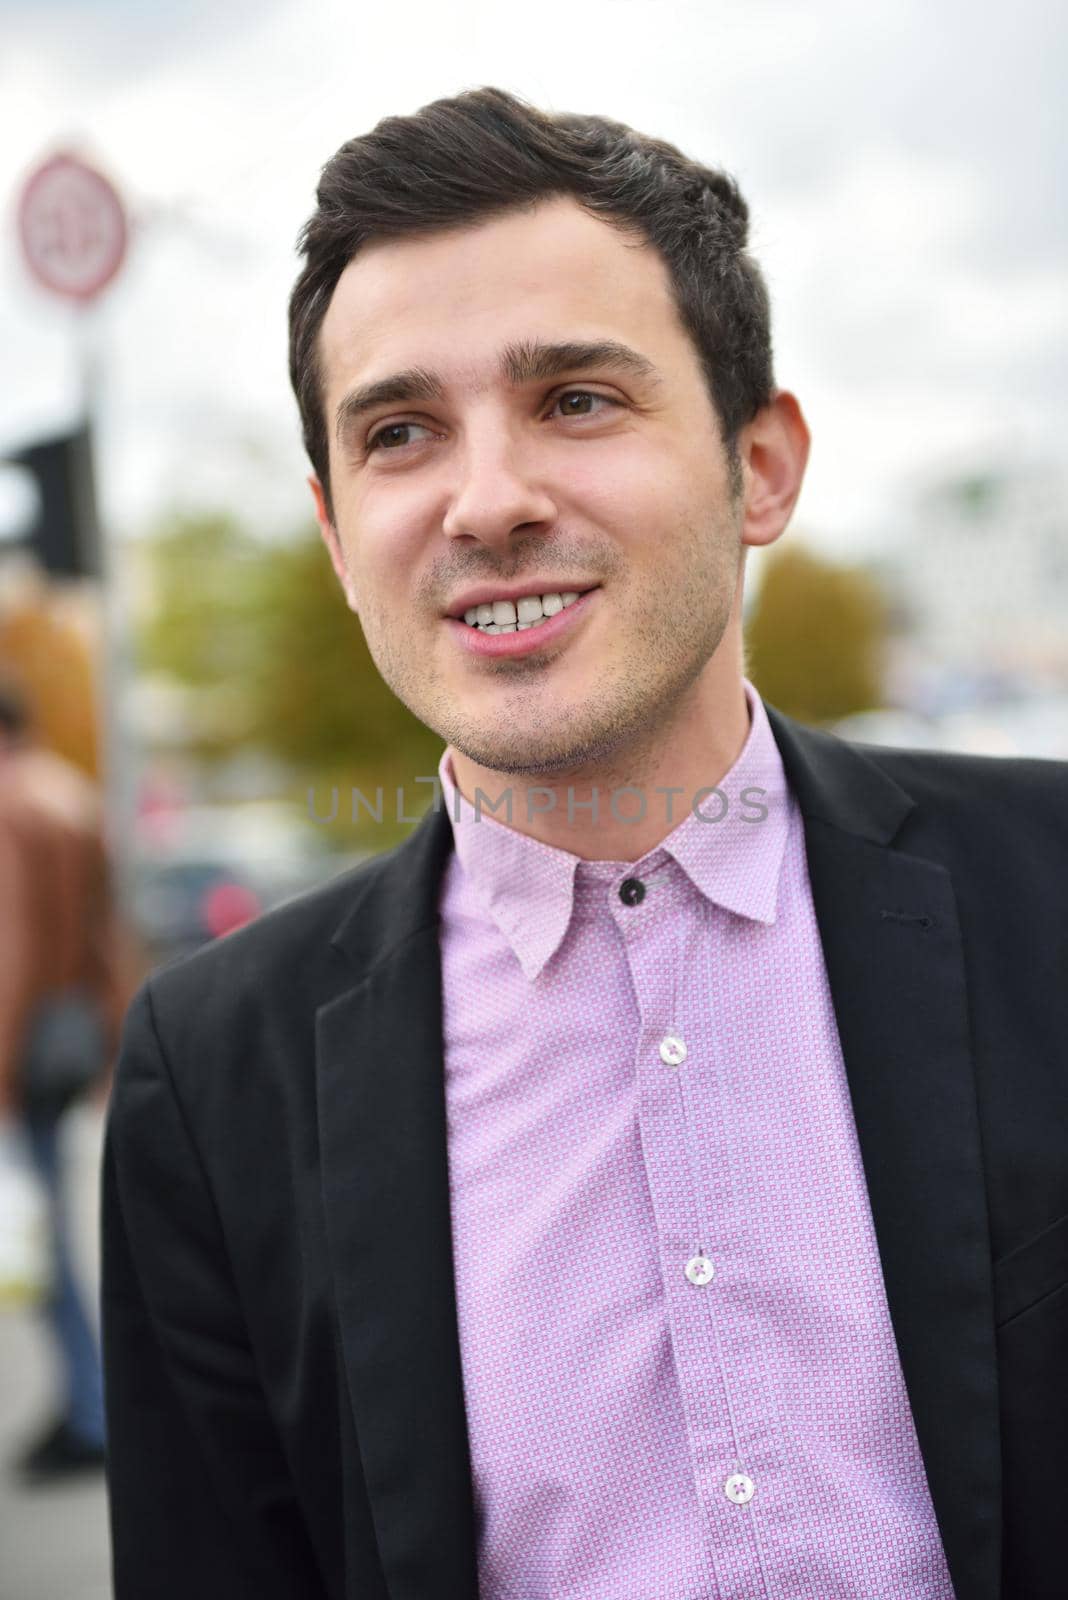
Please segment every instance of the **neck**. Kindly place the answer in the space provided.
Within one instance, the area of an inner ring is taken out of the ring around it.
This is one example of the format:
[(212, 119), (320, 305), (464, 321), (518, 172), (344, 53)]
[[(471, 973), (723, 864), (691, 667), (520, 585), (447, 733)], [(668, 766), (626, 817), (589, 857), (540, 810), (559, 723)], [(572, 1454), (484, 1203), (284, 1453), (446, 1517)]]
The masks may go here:
[(484, 817), (492, 817), (524, 834), (588, 860), (635, 861), (653, 849), (697, 807), (712, 815), (723, 802), (705, 792), (716, 787), (736, 762), (748, 737), (750, 721), (739, 660), (731, 663), (734, 671), (713, 671), (714, 657), (683, 703), (674, 709), (669, 726), (650, 729), (607, 758), (546, 775), (516, 777), (481, 766), (452, 749), (452, 772), (459, 792)]

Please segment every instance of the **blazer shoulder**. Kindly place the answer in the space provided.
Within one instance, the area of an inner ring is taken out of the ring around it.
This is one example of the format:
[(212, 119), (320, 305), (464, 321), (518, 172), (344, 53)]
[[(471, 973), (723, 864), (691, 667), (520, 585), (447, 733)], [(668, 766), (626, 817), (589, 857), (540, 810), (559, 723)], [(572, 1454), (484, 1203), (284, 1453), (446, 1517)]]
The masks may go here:
[(995, 756), (958, 752), (866, 745), (849, 741), (860, 754), (887, 774), (916, 802), (914, 824), (932, 822), (963, 831), (964, 837), (982, 834), (1000, 842), (1000, 850), (1012, 849), (1014, 840), (1063, 852), (1068, 846), (1068, 761), (1045, 758)]
[(866, 758), (882, 768), (906, 789), (960, 796), (972, 795), (981, 801), (987, 794), (1001, 795), (1011, 792), (1026, 794), (1041, 802), (1042, 797), (1063, 801), (1068, 791), (1068, 761), (1046, 758), (993, 755), (922, 748), (905, 748), (848, 742)]

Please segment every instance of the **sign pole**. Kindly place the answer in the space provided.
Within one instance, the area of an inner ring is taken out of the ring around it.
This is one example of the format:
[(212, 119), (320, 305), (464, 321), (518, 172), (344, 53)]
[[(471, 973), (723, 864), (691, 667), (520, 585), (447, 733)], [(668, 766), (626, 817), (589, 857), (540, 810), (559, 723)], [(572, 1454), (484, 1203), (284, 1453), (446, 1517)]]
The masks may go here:
[[(106, 176), (76, 153), (65, 150), (52, 155), (32, 172), (24, 184), (18, 207), (18, 226), (24, 261), (39, 286), (72, 304), (80, 402), (89, 445), (89, 470), (81, 490), (86, 500), (81, 511), (87, 526), (96, 525), (99, 516), (93, 471), (103, 372), (98, 309), (100, 296), (116, 277), (125, 259), (128, 240), (127, 213), (117, 189)], [(132, 760), (123, 735), (122, 693), (127, 662), (125, 624), (117, 599), (112, 542), (107, 535), (106, 518), (99, 518), (98, 568), (94, 608), (96, 717), (100, 776), (119, 904), (124, 910), (129, 905), (131, 863), (127, 852), (135, 820)]]
[(95, 500), (92, 512), (99, 530), (98, 567), (93, 609), (97, 647), (95, 679), (100, 778), (113, 869), (116, 900), (123, 914), (130, 908), (132, 865), (129, 848), (137, 824), (133, 756), (126, 737), (123, 697), (129, 653), (125, 620), (117, 583), (114, 543), (109, 530), (108, 518), (97, 491), (100, 423), (104, 388), (104, 363), (100, 340), (100, 325), (96, 308), (84, 303), (75, 309), (75, 331), (78, 353), (78, 376), (82, 412), (87, 432), (90, 466), (88, 492)]

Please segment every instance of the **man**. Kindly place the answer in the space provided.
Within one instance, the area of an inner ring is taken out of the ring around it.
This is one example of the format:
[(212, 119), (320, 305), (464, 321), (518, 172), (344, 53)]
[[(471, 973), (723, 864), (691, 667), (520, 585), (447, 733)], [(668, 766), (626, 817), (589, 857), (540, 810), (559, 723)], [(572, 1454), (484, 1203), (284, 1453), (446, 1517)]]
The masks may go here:
[(54, 1007), (75, 998), (66, 1026), (84, 1024), (90, 1048), (99, 1042), (97, 1065), (103, 1075), (116, 1044), (128, 991), (122, 988), (118, 933), (97, 789), (78, 768), (40, 745), (32, 735), (29, 707), (14, 684), (0, 685), (0, 912), (4, 958), (0, 966), (0, 1119), (19, 1124), (48, 1199), (52, 1282), (44, 1307), (61, 1370), (61, 1401), (56, 1414), (22, 1453), (16, 1465), (35, 1484), (104, 1466), (104, 1413), (99, 1353), (75, 1265), (68, 1201), (63, 1184), (61, 1135), (68, 1094), (61, 1084), (49, 1093), (24, 1081), (30, 1040), (48, 1025), (57, 1044), (70, 1035), (56, 1031)]
[(437, 805), (403, 845), (150, 980), (130, 1009), (112, 1106), (104, 1188), (105, 1354), (117, 1595), (569, 1600), (1052, 1596), (1063, 1592), (1062, 1516), (1068, 1505), (1068, 1010), (1057, 864), (1064, 860), (1064, 766), (856, 748), (766, 707), (744, 676), (740, 622), (745, 552), (782, 534), (800, 490), (809, 438), (797, 399), (773, 386), (766, 298), (736, 187), (668, 146), (598, 117), (552, 116), (487, 87), (385, 122), (341, 149), (324, 170), (290, 309), (291, 359), (319, 524), (344, 593), (386, 682), (445, 741)]

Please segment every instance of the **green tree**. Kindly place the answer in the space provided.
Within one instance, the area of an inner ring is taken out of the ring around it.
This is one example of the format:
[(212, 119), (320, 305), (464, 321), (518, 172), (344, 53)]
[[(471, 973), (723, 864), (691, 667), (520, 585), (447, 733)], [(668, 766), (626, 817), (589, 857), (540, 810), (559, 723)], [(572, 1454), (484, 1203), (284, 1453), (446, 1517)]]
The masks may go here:
[[(228, 513), (175, 514), (146, 546), (153, 603), (139, 642), (143, 665), (199, 690), (206, 713), (190, 732), (189, 749), (206, 763), (256, 747), (283, 761), (293, 777), (288, 798), (311, 824), (310, 789), (319, 814), (330, 814), (330, 789), (339, 788), (337, 819), (330, 827), (338, 845), (384, 848), (411, 830), (397, 819), (396, 787), (405, 787), (404, 815), (421, 813), (431, 796), (430, 786), (414, 784), (415, 777), (434, 773), (443, 746), (386, 687), (371, 659), (359, 621), (347, 606), (314, 526), (285, 542), (267, 543), (252, 536)], [(351, 791), (355, 786), (373, 802), (377, 788), (383, 788), (382, 825), (371, 824), (365, 811), (352, 823)], [(208, 715), (215, 701), (226, 704), (226, 717)]]
[(764, 698), (795, 719), (814, 725), (831, 722), (856, 712), (876, 708), (882, 703), (883, 657), (886, 634), (886, 608), (879, 588), (865, 571), (831, 562), (795, 543), (776, 548), (768, 557), (763, 579), (745, 630), (747, 674)]
[[(260, 654), (265, 570), (265, 547), (246, 533), (234, 517), (225, 512), (177, 513), (168, 518), (141, 546), (148, 570), (149, 608), (137, 639), (139, 663), (152, 672), (169, 677), (197, 692), (202, 711), (188, 731), (187, 749), (205, 763), (225, 757), (257, 736), (250, 687)], [(227, 710), (225, 718), (216, 713), (223, 704)]]
[(252, 690), (263, 745), (291, 765), (303, 785), (315, 787), (318, 811), (330, 812), (329, 789), (339, 789), (338, 827), (364, 838), (368, 824), (351, 827), (351, 788), (356, 787), (374, 804), (377, 789), (383, 789), (382, 826), (374, 826), (374, 845), (405, 835), (411, 828), (396, 821), (398, 787), (404, 788), (404, 815), (422, 812), (431, 796), (430, 786), (415, 784), (415, 778), (435, 773), (443, 742), (415, 718), (385, 684), (373, 662), (357, 617), (348, 609), (317, 532), (271, 553), (266, 582), (261, 656)]

